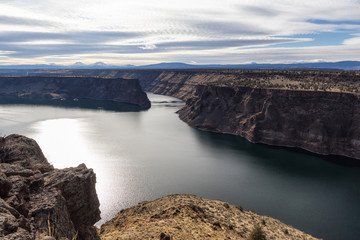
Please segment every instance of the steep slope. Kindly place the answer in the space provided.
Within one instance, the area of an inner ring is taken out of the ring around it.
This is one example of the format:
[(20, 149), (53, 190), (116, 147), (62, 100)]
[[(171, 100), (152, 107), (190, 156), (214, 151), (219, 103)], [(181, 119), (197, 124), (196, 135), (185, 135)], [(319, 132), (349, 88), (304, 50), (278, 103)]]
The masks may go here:
[(179, 111), (180, 118), (191, 126), (204, 130), (240, 135), (252, 142), (266, 144), (301, 148), (315, 153), (339, 155), (360, 159), (360, 96), (346, 93), (303, 91), (271, 89), (265, 89), (242, 87), (202, 86), (198, 86), (195, 96), (187, 102), (186, 106)]
[(7, 96), (15, 96), (33, 98), (85, 98), (99, 100), (109, 100), (119, 102), (134, 104), (146, 109), (150, 107), (150, 102), (147, 97), (145, 92), (143, 92), (137, 79), (106, 78), (94, 77), (53, 77), (45, 76), (25, 76), (21, 77), (0, 77), (0, 95)]

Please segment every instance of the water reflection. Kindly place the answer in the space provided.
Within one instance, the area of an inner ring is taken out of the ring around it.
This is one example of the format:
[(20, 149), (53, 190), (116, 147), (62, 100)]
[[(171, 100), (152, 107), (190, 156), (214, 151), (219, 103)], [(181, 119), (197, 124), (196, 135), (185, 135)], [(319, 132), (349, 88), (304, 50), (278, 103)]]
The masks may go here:
[(113, 111), (130, 112), (138, 112), (144, 110), (140, 107), (135, 105), (123, 103), (112, 101), (103, 100), (81, 99), (54, 99), (42, 98), (36, 99), (28, 98), (24, 98), (9, 96), (0, 96), (0, 104), (5, 105), (24, 104), (29, 105), (48, 106), (52, 106), (66, 108), (73, 108), (92, 109)]
[(88, 165), (95, 165), (98, 158), (91, 150), (91, 142), (88, 141), (93, 135), (91, 131), (92, 126), (83, 119), (52, 119), (43, 121), (37, 122), (31, 127), (34, 132), (37, 132), (33, 136), (37, 141), (45, 150), (47, 157), (56, 168), (63, 168), (71, 166), (76, 166), (84, 162), (85, 158)]
[[(74, 167), (82, 163), (86, 164), (88, 168), (94, 168), (97, 178), (96, 190), (101, 204), (102, 218), (109, 219), (113, 217), (114, 213), (114, 208), (118, 210), (124, 208), (124, 201), (126, 205), (133, 205), (132, 201), (137, 193), (136, 189), (141, 189), (142, 181), (137, 181), (138, 186), (134, 186), (133, 181), (140, 172), (138, 170), (134, 176), (134, 167), (129, 158), (124, 154), (122, 154), (122, 147), (116, 144), (107, 146), (102, 144), (101, 140), (98, 133), (93, 129), (99, 129), (99, 125), (112, 128), (117, 124), (113, 118), (103, 118), (99, 119), (95, 116), (91, 116), (92, 122), (85, 118), (64, 118), (41, 121), (32, 124), (31, 129), (36, 133), (30, 136), (37, 140), (49, 162), (57, 168), (61, 168)], [(134, 122), (133, 120), (139, 118), (136, 116), (130, 117), (130, 122)], [(114, 146), (118, 155), (108, 154), (114, 151)], [(99, 121), (101, 122), (98, 126)]]

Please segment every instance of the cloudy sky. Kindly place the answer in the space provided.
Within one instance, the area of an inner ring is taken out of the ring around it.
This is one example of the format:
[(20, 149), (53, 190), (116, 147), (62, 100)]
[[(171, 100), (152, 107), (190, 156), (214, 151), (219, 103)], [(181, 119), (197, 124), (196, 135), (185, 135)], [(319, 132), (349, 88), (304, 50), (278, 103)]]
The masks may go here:
[(360, 60), (360, 0), (270, 0), (116, 0), (0, 0), (0, 64), (72, 64), (79, 61), (87, 64), (102, 62), (109, 64), (132, 64), (139, 65), (163, 62), (181, 62), (197, 64), (238, 64), (254, 62), (261, 63), (280, 63), (353, 60)]

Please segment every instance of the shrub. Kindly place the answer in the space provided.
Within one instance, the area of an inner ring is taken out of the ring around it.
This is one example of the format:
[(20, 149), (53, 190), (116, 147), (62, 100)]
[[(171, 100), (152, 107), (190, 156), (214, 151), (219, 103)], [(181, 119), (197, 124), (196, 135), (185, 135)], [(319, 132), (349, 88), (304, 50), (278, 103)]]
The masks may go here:
[(266, 237), (263, 231), (259, 225), (255, 225), (254, 229), (251, 232), (249, 238), (249, 240), (266, 240)]

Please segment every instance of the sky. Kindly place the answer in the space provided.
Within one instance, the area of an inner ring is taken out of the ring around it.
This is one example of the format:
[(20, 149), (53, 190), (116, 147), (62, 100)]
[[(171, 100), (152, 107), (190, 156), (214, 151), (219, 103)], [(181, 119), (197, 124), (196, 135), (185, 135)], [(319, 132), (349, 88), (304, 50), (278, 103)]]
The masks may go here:
[(180, 62), (192, 64), (230, 64), (263, 63), (285, 63), (360, 60), (360, 0), (270, 0), (106, 0), (0, 0), (0, 65), (39, 64), (55, 64), (68, 65), (80, 62), (87, 64), (102, 62), (112, 65), (124, 65), (128, 64), (141, 65), (165, 62)]

